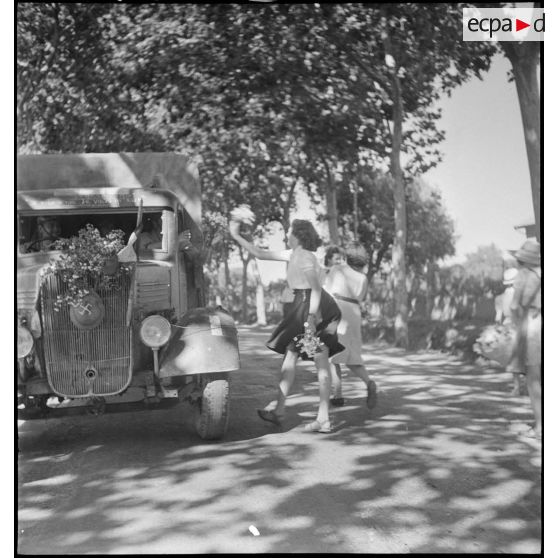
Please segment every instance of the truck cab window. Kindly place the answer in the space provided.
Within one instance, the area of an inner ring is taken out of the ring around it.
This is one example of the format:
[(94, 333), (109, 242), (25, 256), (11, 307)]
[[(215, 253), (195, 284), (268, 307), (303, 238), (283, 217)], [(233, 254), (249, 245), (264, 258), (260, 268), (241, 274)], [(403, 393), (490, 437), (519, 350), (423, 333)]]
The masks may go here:
[[(124, 232), (125, 244), (136, 227), (137, 211), (134, 207), (124, 212), (113, 212), (89, 214), (53, 214), (21, 216), (18, 223), (18, 233), (19, 253), (24, 254), (56, 250), (56, 240), (67, 239), (78, 235), (79, 231), (89, 224), (98, 229), (101, 236), (105, 237), (116, 229)], [(144, 212), (142, 220), (143, 228), (136, 243), (135, 248), (139, 256), (149, 259), (153, 256), (154, 251), (166, 251), (168, 244), (167, 234), (165, 224), (168, 220), (164, 213), (173, 213), (161, 210), (155, 211), (149, 210)]]

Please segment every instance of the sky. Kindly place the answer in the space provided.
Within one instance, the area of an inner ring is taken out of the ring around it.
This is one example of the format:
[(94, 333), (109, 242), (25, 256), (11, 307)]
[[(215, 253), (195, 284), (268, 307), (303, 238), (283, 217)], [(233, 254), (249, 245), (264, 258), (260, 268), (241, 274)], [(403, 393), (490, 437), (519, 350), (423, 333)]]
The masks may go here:
[[(444, 160), (423, 176), (425, 181), (439, 188), (447, 210), (454, 220), (457, 238), (455, 256), (444, 260), (446, 264), (463, 261), (466, 254), (473, 252), (480, 246), (494, 244), (504, 251), (518, 248), (525, 239), (524, 231), (513, 229), (516, 225), (534, 223), (534, 215), (530, 187), (530, 179), (520, 111), (515, 84), (508, 81), (509, 60), (499, 54), (493, 57), (490, 69), (481, 80), (474, 78), (452, 91), (451, 97), (445, 97), (438, 102), (443, 114), (437, 126), (446, 132), (445, 140), (439, 145)], [(315, 211), (304, 192), (297, 192), (297, 208), (292, 217), (316, 221)], [(327, 236), (327, 225), (321, 224), (318, 229)]]
[(511, 67), (509, 61), (501, 54), (493, 59), (490, 70), (485, 74), (482, 81), (475, 78), (454, 90), (451, 97), (441, 100), (442, 115), (438, 127), (446, 131), (446, 138), (440, 147), (444, 155), (443, 162), (425, 174), (424, 179), (431, 184), (439, 187), (448, 211), (455, 221), (457, 237), (455, 260), (460, 260), (479, 246), (493, 243), (504, 250), (517, 248), (525, 238), (523, 232), (515, 230), (513, 226), (534, 221), (528, 165), (519, 105), (515, 85), (507, 81), (507, 72)]

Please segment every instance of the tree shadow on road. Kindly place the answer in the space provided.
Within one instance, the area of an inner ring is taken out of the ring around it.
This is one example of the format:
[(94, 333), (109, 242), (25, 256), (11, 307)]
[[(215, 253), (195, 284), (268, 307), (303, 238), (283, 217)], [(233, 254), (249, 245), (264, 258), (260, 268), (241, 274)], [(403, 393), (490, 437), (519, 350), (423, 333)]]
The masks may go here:
[[(332, 412), (337, 430), (328, 436), (302, 432), (301, 423), (315, 415), (317, 404), (317, 380), (310, 364), (301, 365), (289, 404), (289, 418), (283, 430), (257, 420), (253, 409), (273, 399), (280, 356), (271, 356), (261, 343), (266, 334), (255, 336), (243, 340), (243, 355), (250, 355), (242, 379), (234, 380), (231, 429), (225, 440), (216, 444), (203, 443), (177, 419), (182, 411), (169, 411), (154, 420), (153, 413), (136, 414), (116, 424), (107, 417), (75, 419), (71, 424), (23, 432), (19, 496), (20, 522), (20, 552), (103, 553), (341, 552), (396, 553), (481, 552), (532, 553), (540, 552), (540, 446), (510, 430), (511, 424), (532, 419), (527, 399), (508, 397), (509, 379), (498, 372), (478, 369), (439, 354), (406, 354), (398, 350), (368, 352), (367, 364), (379, 387), (379, 405), (371, 412), (364, 407), (365, 388), (360, 380), (344, 376), (345, 406)], [(252, 536), (247, 527), (256, 525), (261, 536)]]

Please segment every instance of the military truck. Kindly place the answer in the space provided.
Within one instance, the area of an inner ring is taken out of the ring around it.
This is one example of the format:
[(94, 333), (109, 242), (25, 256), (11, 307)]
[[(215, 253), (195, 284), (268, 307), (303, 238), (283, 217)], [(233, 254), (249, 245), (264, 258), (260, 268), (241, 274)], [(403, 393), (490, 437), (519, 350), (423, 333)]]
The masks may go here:
[[(201, 228), (201, 197), (196, 167), (184, 155), (169, 153), (115, 153), (107, 154), (25, 155), (17, 158), (17, 322), (18, 330), (17, 365), (18, 415), (25, 419), (73, 414), (86, 410), (95, 414), (117, 410), (156, 409), (184, 402), (195, 406), (195, 430), (204, 439), (220, 439), (226, 432), (229, 419), (229, 393), (230, 373), (240, 368), (237, 333), (233, 318), (223, 307), (207, 308), (203, 271), (204, 244)], [(126, 247), (97, 274), (83, 275), (86, 287), (77, 302), (63, 304), (72, 276), (51, 270), (73, 247), (60, 248), (59, 239), (71, 239), (88, 226), (100, 231), (123, 230)], [(141, 242), (147, 231), (153, 242)]]

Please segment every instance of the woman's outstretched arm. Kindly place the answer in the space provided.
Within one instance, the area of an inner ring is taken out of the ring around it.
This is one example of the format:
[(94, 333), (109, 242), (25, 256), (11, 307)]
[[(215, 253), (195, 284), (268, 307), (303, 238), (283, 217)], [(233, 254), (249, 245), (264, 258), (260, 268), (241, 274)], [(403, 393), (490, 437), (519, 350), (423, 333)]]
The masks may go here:
[(289, 256), (283, 252), (266, 250), (255, 246), (240, 235), (239, 231), (240, 223), (232, 220), (229, 224), (229, 230), (232, 237), (239, 245), (247, 250), (250, 254), (259, 259), (266, 260), (289, 261)]

